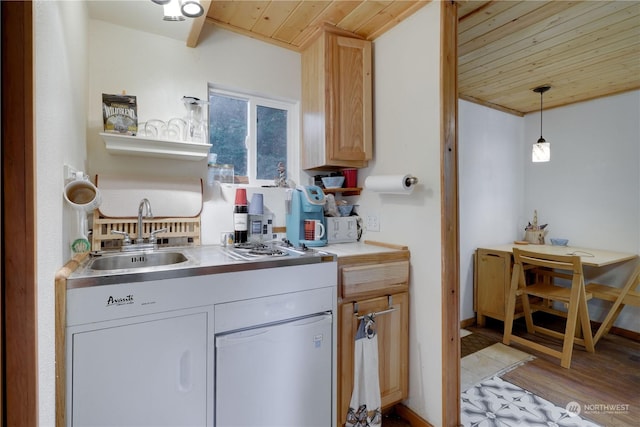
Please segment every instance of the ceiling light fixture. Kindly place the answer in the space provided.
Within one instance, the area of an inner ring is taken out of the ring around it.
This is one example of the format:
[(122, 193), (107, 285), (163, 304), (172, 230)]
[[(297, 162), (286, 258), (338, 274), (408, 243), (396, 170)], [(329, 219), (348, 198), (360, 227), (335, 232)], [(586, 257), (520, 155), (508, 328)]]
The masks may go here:
[(537, 142), (533, 144), (532, 151), (532, 162), (550, 162), (550, 143), (545, 140), (542, 135), (542, 120), (543, 98), (543, 94), (552, 87), (548, 85), (545, 85), (534, 88), (533, 91), (540, 94), (540, 137)]
[(200, 0), (182, 0), (181, 5), (181, 11), (184, 16), (191, 18), (196, 18), (202, 16), (204, 13), (204, 9), (200, 3)]
[(164, 12), (163, 20), (168, 21), (184, 21), (185, 17), (194, 18), (201, 17), (204, 13), (204, 9), (200, 3), (200, 0), (151, 0), (152, 2), (163, 6)]
[(163, 5), (164, 9), (164, 15), (163, 20), (172, 22), (179, 21), (184, 21), (185, 19), (180, 10), (180, 4), (178, 0), (171, 0), (168, 4)]

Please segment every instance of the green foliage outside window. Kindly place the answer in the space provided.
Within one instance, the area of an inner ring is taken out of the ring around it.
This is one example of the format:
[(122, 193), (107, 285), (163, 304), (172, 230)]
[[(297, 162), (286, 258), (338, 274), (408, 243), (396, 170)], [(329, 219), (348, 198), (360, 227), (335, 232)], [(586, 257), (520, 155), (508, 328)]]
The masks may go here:
[(211, 152), (217, 154), (217, 164), (230, 164), (234, 165), (236, 175), (247, 176), (247, 149), (245, 143), (247, 132), (248, 119), (247, 101), (213, 94), (210, 94), (210, 112), (209, 129), (210, 141), (212, 145)]
[[(211, 152), (217, 154), (217, 164), (234, 164), (235, 174), (239, 176), (248, 176), (261, 180), (275, 180), (278, 176), (278, 164), (282, 162), (286, 171), (287, 160), (288, 112), (286, 108), (278, 108), (268, 105), (275, 103), (265, 99), (234, 97), (210, 91), (209, 100), (209, 138), (212, 145)], [(250, 150), (255, 150), (255, 164), (251, 165), (249, 161)], [(248, 140), (246, 135), (254, 135), (255, 140)], [(249, 117), (255, 118), (255, 124), (249, 123)]]

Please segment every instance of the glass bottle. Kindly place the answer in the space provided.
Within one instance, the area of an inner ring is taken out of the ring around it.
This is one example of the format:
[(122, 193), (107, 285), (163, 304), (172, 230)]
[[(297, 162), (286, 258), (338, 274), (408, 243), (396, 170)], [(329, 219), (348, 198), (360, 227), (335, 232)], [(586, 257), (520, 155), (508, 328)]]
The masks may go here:
[(234, 243), (243, 243), (247, 242), (248, 236), (248, 206), (246, 193), (246, 189), (242, 188), (237, 188), (236, 193), (233, 218), (234, 220)]

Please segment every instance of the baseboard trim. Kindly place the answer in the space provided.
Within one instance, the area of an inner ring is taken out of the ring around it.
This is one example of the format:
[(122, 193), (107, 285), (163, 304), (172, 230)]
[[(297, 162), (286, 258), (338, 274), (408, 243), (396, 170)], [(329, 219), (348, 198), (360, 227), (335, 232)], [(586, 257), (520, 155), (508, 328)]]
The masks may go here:
[(470, 326), (474, 326), (476, 324), (476, 320), (475, 315), (474, 317), (467, 319), (461, 320), (460, 323), (460, 328), (464, 328), (463, 329)]
[[(609, 332), (610, 333), (632, 340), (640, 343), (640, 332), (633, 331), (613, 326), (612, 327)], [(592, 322), (592, 329), (595, 333), (602, 323), (596, 322)]]
[[(633, 341), (640, 342), (640, 332), (630, 330), (614, 326), (612, 326), (609, 333), (613, 334), (629, 339)], [(460, 328), (464, 329), (464, 328), (476, 325), (476, 320), (474, 316), (473, 318), (465, 319), (460, 321)], [(597, 331), (601, 324), (601, 322), (591, 321), (591, 325), (593, 332)]]
[(397, 415), (398, 415), (410, 424), (411, 427), (435, 427), (422, 418), (412, 410), (406, 406), (400, 403), (400, 404), (395, 405), (395, 411)]

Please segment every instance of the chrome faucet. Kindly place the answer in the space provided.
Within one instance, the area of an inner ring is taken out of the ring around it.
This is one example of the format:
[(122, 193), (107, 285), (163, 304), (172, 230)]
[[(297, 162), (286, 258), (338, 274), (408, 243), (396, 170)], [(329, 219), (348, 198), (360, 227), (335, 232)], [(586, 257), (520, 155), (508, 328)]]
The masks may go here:
[(143, 222), (144, 212), (146, 208), (146, 217), (153, 218), (153, 216), (149, 200), (147, 198), (143, 198), (140, 202), (138, 210), (138, 223), (136, 243), (140, 244), (144, 243), (143, 232)]
[(137, 237), (133, 244), (127, 231), (111, 230), (111, 233), (124, 236), (122, 241), (121, 250), (124, 251), (147, 250), (152, 250), (156, 248), (156, 244), (155, 242), (157, 233), (165, 232), (169, 229), (167, 227), (151, 231), (147, 244), (143, 236), (143, 218), (153, 218), (150, 203), (147, 198), (143, 198), (140, 202), (138, 210), (137, 227)]

